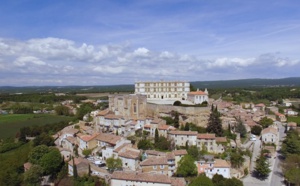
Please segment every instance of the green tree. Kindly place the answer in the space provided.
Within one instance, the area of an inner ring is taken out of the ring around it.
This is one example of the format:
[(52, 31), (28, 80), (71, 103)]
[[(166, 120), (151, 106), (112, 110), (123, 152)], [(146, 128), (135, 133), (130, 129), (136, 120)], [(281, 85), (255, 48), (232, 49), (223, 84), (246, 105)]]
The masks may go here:
[(42, 179), (43, 171), (42, 167), (38, 165), (33, 165), (29, 170), (24, 173), (24, 181), (27, 185), (31, 185), (36, 186), (40, 185)]
[(159, 139), (159, 135), (157, 127), (155, 130), (155, 143), (157, 143)]
[(220, 113), (218, 111), (216, 106), (215, 109), (212, 105), (211, 112), (211, 113), (209, 117), (207, 128), (207, 132), (211, 133), (215, 133), (217, 137), (218, 136), (223, 136), (223, 132), (222, 125), (220, 117)]
[(57, 115), (62, 115), (69, 116), (70, 115), (69, 108), (63, 105), (58, 105), (60, 106), (56, 106), (55, 109), (54, 109)]
[(257, 177), (261, 179), (266, 179), (271, 171), (269, 167), (270, 165), (265, 156), (261, 155), (261, 156), (257, 158), (256, 162), (255, 171)]
[(262, 130), (262, 127), (258, 126), (260, 125), (256, 125), (251, 128), (251, 133), (255, 135), (260, 135)]
[(245, 126), (239, 117), (237, 125), (235, 129), (236, 132), (241, 134), (239, 135), (242, 137), (246, 137), (247, 131)]
[(194, 146), (190, 146), (187, 150), (188, 154), (192, 157), (193, 157), (193, 158), (196, 162), (200, 157), (200, 152), (198, 148), (196, 147), (198, 146), (192, 145)]
[(33, 140), (33, 146), (43, 145), (50, 146), (54, 146), (55, 144), (54, 145), (54, 141), (53, 137), (45, 133), (43, 133), (39, 135)]
[(80, 119), (81, 121), (83, 118), (83, 116), (89, 113), (94, 110), (94, 105), (91, 103), (83, 103), (77, 111), (76, 114), (76, 118)]
[(193, 176), (197, 175), (197, 168), (194, 162), (194, 158), (193, 157), (189, 155), (185, 155), (179, 162), (178, 164), (178, 168), (176, 173), (177, 175), (182, 177)]
[(43, 168), (44, 172), (44, 174), (49, 175), (53, 175), (57, 173), (60, 169), (61, 168), (61, 164), (62, 158), (60, 153), (58, 149), (54, 148), (53, 148), (39, 160), (39, 165)]
[(259, 122), (263, 128), (266, 128), (273, 124), (273, 120), (269, 118), (265, 117), (263, 118), (259, 121)]
[(286, 138), (283, 142), (282, 149), (281, 149), (283, 154), (287, 156), (287, 155), (292, 154), (300, 154), (300, 139), (299, 132), (295, 130), (292, 130), (288, 131)]
[(174, 118), (174, 126), (175, 128), (179, 128), (179, 114), (176, 110)]
[(82, 152), (82, 153), (85, 157), (89, 156), (92, 152), (92, 149), (84, 149)]
[(168, 139), (163, 136), (160, 136), (157, 141), (154, 145), (156, 146), (154, 147), (160, 150), (171, 150), (171, 143)]
[(206, 176), (205, 174), (201, 174), (188, 185), (190, 186), (214, 186), (213, 182), (212, 181), (212, 180), (207, 177)]
[(50, 151), (50, 148), (45, 145), (39, 145), (41, 146), (37, 146), (33, 148), (29, 155), (29, 162), (33, 164), (38, 164), (40, 159), (46, 154)]
[(237, 168), (241, 167), (243, 164), (243, 163), (245, 160), (241, 152), (233, 151), (230, 156), (230, 160), (232, 167)]
[(120, 158), (116, 158), (116, 159), (113, 157), (109, 158), (106, 160), (106, 163), (108, 170), (113, 171), (119, 169), (123, 168), (122, 167), (122, 160)]
[(284, 175), (288, 182), (292, 183), (296, 185), (300, 185), (300, 176), (299, 178), (300, 172), (300, 155), (298, 154), (289, 154), (283, 162), (282, 164), (283, 170)]
[(190, 129), (190, 123), (187, 122), (184, 127), (184, 131), (189, 131)]
[(141, 139), (138, 143), (138, 145), (137, 143), (138, 149), (146, 150), (154, 148), (153, 147), (150, 140), (145, 139)]

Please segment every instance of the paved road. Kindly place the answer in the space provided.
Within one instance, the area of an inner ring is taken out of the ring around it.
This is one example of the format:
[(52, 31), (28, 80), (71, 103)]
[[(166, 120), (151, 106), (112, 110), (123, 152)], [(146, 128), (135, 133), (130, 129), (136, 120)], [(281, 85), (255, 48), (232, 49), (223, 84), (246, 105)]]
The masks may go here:
[[(282, 170), (280, 164), (280, 154), (278, 153), (277, 152), (276, 157), (273, 167), (272, 172), (270, 177), (271, 181), (270, 185), (273, 186), (273, 185), (276, 186), (278, 185), (279, 186), (283, 185), (282, 180), (283, 182), (283, 175)], [(279, 136), (280, 142), (287, 135), (284, 133), (285, 129), (281, 124), (278, 125), (279, 131)], [(281, 142), (280, 143), (279, 141), (278, 150), (279, 150), (281, 146)]]

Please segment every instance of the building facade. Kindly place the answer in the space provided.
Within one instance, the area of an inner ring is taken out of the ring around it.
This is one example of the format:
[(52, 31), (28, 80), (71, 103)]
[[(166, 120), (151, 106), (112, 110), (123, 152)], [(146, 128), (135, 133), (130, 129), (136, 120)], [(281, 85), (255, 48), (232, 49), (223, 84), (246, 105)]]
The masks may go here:
[(136, 82), (135, 85), (135, 94), (139, 94), (146, 95), (148, 100), (185, 100), (187, 99), (187, 95), (190, 91), (190, 84), (189, 82), (181, 81), (155, 81), (151, 82)]

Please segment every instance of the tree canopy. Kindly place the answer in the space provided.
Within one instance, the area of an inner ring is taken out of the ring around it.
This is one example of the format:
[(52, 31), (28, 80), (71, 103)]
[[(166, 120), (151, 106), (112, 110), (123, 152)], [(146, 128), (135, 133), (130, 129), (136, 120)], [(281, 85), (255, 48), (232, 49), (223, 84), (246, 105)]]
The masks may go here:
[(193, 157), (189, 155), (185, 155), (179, 162), (178, 164), (178, 168), (176, 174), (179, 176), (185, 177), (189, 176), (193, 176), (197, 175), (197, 168), (194, 162), (194, 158)]
[(218, 112), (217, 107), (214, 108), (212, 104), (211, 113), (209, 117), (207, 128), (207, 132), (211, 133), (215, 133), (217, 137), (223, 136), (223, 132), (222, 125), (220, 117), (220, 113)]
[(265, 117), (263, 118), (259, 121), (259, 122), (263, 128), (266, 128), (273, 124), (273, 120), (269, 118)]
[(112, 171), (117, 170), (122, 168), (122, 160), (120, 158), (116, 158), (116, 159), (113, 157), (109, 158), (107, 158), (106, 163), (108, 170)]
[(256, 176), (261, 179), (266, 179), (269, 175), (269, 174), (271, 171), (269, 167), (270, 165), (265, 156), (262, 155), (258, 157), (256, 161), (255, 172)]
[(214, 186), (214, 185), (211, 179), (209, 179), (205, 174), (201, 174), (188, 185), (190, 186)]

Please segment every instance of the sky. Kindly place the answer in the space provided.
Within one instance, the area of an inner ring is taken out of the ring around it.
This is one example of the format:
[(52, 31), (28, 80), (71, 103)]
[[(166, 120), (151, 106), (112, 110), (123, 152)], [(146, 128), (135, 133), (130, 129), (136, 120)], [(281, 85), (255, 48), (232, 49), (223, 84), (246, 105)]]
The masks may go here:
[(29, 86), (104, 85), (133, 84), (137, 81), (173, 80), (194, 81), (224, 80), (235, 79), (300, 77), (300, 0), (253, 0), (249, 1), (235, 0), (109, 0), (91, 0), (87, 1), (77, 0), (21, 0), (7, 1), (1, 0), (0, 5), (0, 86)]

